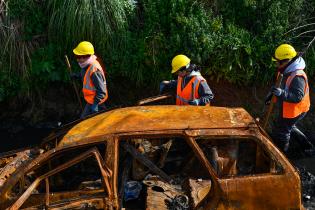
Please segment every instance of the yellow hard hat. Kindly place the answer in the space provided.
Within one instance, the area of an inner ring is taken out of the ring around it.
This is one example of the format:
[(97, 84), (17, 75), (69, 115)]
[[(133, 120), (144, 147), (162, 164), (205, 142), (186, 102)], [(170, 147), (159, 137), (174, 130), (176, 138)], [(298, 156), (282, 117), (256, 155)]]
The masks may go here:
[(82, 43), (81, 41), (73, 51), (74, 54), (77, 55), (94, 55), (94, 48), (92, 44), (90, 42), (86, 41), (82, 41)]
[(172, 69), (171, 73), (175, 73), (176, 72), (181, 68), (186, 66), (190, 63), (190, 59), (187, 56), (183, 55), (178, 55), (174, 57), (171, 64), (172, 65)]
[(281, 60), (290, 59), (294, 58), (297, 54), (297, 53), (293, 47), (291, 45), (287, 44), (281, 44), (275, 51), (275, 53), (272, 59), (273, 61), (277, 61)]

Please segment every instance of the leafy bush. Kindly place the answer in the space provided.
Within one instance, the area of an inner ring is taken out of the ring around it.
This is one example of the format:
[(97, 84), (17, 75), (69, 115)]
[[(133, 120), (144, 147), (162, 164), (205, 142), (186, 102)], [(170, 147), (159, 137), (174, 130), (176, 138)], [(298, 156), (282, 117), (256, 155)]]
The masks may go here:
[(32, 58), (32, 64), (30, 70), (31, 77), (32, 77), (34, 82), (38, 83), (38, 85), (44, 85), (50, 83), (48, 82), (63, 81), (67, 81), (68, 79), (67, 72), (63, 65), (61, 66), (58, 64), (61, 63), (59, 55), (56, 52), (57, 47), (52, 44), (50, 44), (44, 47), (40, 48), (39, 48), (33, 53)]
[(156, 84), (162, 79), (170, 78), (170, 64), (173, 57), (178, 54), (185, 54), (190, 57), (194, 62), (201, 63), (209, 58), (209, 53), (213, 49), (220, 39), (220, 35), (222, 28), (222, 21), (220, 17), (214, 17), (211, 11), (207, 12), (202, 5), (193, 1), (181, 1), (175, 0), (165, 1), (145, 0), (138, 3), (138, 16), (134, 17), (131, 23), (134, 27), (129, 29), (124, 40), (125, 42), (125, 48), (112, 57), (113, 69), (114, 74), (121, 74), (126, 76), (139, 85), (146, 84)]
[(265, 83), (274, 79), (274, 68), (271, 58), (275, 48), (280, 44), (286, 42), (291, 43), (299, 50), (301, 42), (292, 39), (292, 34), (285, 34), (293, 25), (303, 22), (300, 12), (306, 1), (302, 0), (269, 2), (271, 1), (240, 0), (222, 1), (212, 7), (205, 7), (202, 3), (190, 0), (182, 1), (173, 0), (165, 1), (141, 0), (138, 4), (138, 14), (131, 23), (134, 27), (130, 28), (125, 37), (125, 48), (112, 57), (108, 54), (114, 75), (124, 75), (138, 84), (156, 84), (162, 79), (170, 78), (170, 66), (171, 60), (176, 54), (183, 53), (190, 57), (194, 62), (203, 66), (203, 72), (218, 80), (224, 79), (237, 84)]

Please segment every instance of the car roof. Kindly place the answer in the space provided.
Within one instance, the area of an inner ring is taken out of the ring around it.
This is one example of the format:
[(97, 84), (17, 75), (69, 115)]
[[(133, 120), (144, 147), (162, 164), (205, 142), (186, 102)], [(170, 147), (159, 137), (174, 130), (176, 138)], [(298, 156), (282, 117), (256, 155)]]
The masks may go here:
[(71, 129), (70, 129), (59, 143), (59, 145), (64, 145), (81, 139), (94, 138), (105, 135), (129, 132), (173, 130), (180, 129), (214, 129), (218, 128), (222, 129), (242, 127), (251, 127), (256, 126), (252, 117), (242, 108), (232, 108), (208, 106), (187, 106), (165, 105), (157, 105), (155, 106), (140, 106), (121, 108), (102, 113), (82, 121), (77, 124)]

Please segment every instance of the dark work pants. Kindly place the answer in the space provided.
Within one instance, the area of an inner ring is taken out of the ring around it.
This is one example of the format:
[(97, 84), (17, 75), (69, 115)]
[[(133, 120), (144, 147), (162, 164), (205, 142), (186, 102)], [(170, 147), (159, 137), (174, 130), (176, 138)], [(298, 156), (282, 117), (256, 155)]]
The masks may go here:
[(272, 137), (274, 141), (274, 142), (278, 147), (280, 149), (284, 152), (286, 153), (288, 151), (291, 134), (292, 130), (295, 130), (302, 133), (296, 126), (297, 123), (305, 117), (306, 113), (303, 113), (301, 114), (295, 118), (282, 118), (282, 116), (278, 119), (272, 130)]
[[(89, 115), (96, 113), (97, 112), (93, 112), (91, 109), (92, 104), (86, 103), (86, 104), (81, 114), (80, 119), (82, 119)], [(105, 104), (103, 103), (101, 104), (99, 104), (98, 107), (98, 112), (106, 109)]]

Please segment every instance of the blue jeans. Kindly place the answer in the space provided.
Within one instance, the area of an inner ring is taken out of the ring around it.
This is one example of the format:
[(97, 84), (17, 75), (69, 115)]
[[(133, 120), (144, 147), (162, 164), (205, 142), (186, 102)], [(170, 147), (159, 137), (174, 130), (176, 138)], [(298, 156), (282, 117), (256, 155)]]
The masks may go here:
[[(96, 113), (97, 112), (93, 112), (91, 109), (92, 104), (86, 103), (86, 104), (81, 114), (80, 119), (82, 119), (89, 115)], [(98, 107), (98, 112), (106, 109), (105, 104), (103, 103), (101, 104), (99, 104)]]
[(272, 130), (272, 137), (275, 143), (279, 149), (286, 153), (287, 152), (289, 148), (289, 144), (292, 130), (297, 130), (300, 132), (296, 126), (297, 123), (305, 117), (306, 113), (303, 113), (301, 114), (295, 118), (282, 118), (282, 116), (278, 118), (278, 119)]

